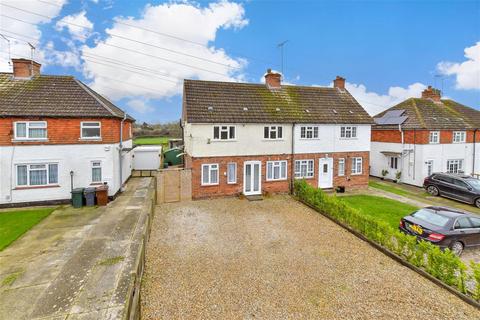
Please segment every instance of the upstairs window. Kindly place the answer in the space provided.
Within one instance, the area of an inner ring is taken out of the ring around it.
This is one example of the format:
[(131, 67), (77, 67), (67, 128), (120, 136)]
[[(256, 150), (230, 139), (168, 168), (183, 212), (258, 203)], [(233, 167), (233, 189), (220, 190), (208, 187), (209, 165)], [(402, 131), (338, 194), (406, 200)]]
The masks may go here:
[(282, 139), (283, 137), (283, 127), (281, 126), (265, 126), (264, 129), (264, 139), (271, 139), (273, 140), (278, 139)]
[(99, 122), (82, 122), (81, 125), (81, 138), (84, 139), (100, 139), (101, 137), (101, 123)]
[(14, 135), (15, 139), (24, 140), (30, 140), (47, 139), (47, 121), (33, 121), (31, 122), (14, 122)]
[(341, 130), (340, 135), (341, 138), (347, 138), (345, 139), (356, 138), (357, 136), (357, 127), (353, 126), (343, 126), (339, 129)]
[(466, 132), (464, 131), (454, 131), (453, 134), (453, 143), (465, 143), (466, 141)]
[(234, 140), (235, 138), (235, 126), (214, 126), (213, 129), (213, 139), (216, 140)]
[(45, 186), (58, 184), (58, 164), (54, 163), (48, 164), (34, 164), (16, 165), (16, 181), (17, 186)]
[(301, 126), (300, 129), (300, 137), (303, 139), (317, 139), (318, 137), (318, 126)]
[(429, 143), (432, 144), (438, 144), (439, 142), (439, 138), (440, 134), (439, 131), (431, 131), (429, 134)]

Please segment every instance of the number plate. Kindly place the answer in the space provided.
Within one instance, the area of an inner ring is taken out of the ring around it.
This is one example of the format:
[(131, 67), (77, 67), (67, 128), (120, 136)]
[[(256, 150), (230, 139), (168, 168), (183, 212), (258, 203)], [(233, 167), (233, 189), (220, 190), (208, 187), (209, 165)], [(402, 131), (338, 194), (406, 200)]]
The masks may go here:
[(423, 234), (423, 230), (421, 226), (417, 225), (413, 224), (415, 225), (412, 225), (410, 228), (411, 230), (419, 235), (422, 235)]

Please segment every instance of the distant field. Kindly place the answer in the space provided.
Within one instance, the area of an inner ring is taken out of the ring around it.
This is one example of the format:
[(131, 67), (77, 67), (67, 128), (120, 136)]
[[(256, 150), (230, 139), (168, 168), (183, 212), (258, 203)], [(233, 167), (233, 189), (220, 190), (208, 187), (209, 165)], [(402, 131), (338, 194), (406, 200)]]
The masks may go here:
[(137, 145), (162, 145), (166, 147), (168, 144), (169, 137), (139, 137), (134, 139), (134, 143)]

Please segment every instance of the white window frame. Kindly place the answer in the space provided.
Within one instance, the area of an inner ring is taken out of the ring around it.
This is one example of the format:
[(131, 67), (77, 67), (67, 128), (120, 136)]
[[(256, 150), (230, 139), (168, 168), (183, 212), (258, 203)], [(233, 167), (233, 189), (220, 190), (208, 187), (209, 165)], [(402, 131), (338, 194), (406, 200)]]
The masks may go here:
[[(47, 121), (17, 121), (19, 122), (14, 122), (14, 140), (47, 140), (48, 138), (48, 134)], [(32, 129), (45, 129), (45, 137), (30, 137), (30, 132), (31, 124), (42, 124), (45, 126), (41, 127), (32, 127)], [(19, 137), (17, 131), (17, 124), (25, 124), (26, 128), (25, 137)]]
[(439, 144), (440, 142), (440, 132), (438, 131), (430, 131), (429, 134), (429, 144)]
[[(278, 181), (287, 180), (288, 172), (288, 165), (286, 160), (280, 160), (276, 161), (267, 161), (266, 166), (267, 166), (266, 175), (266, 180), (269, 181)], [(279, 175), (278, 178), (274, 178), (275, 168), (278, 168)], [(282, 164), (284, 164), (285, 167), (285, 171), (283, 176), (282, 174)]]
[[(103, 183), (103, 170), (102, 161), (98, 160), (95, 160), (91, 161), (91, 183), (94, 184)], [(93, 169), (96, 168), (100, 168), (100, 180), (98, 181), (94, 181), (93, 178)], [(99, 163), (99, 165), (95, 165), (98, 163)]]
[[(448, 160), (447, 161), (447, 168), (446, 172), (449, 173), (458, 173), (462, 171), (463, 171), (463, 167), (464, 161), (463, 159), (450, 159)], [(456, 166), (456, 170), (450, 170), (450, 166)]]
[(345, 139), (355, 139), (357, 138), (358, 128), (355, 126), (341, 126), (340, 129), (340, 138)]
[[(314, 139), (318, 139), (319, 135), (319, 126), (300, 126), (300, 139), (306, 139), (304, 140)], [(309, 133), (311, 134), (311, 137), (308, 137)]]
[[(102, 133), (101, 122), (99, 121), (83, 121), (85, 122), (81, 122), (80, 131), (80, 136), (82, 140), (101, 140), (102, 138)], [(99, 130), (99, 136), (91, 137), (84, 137), (83, 134), (83, 129), (85, 128), (98, 128)], [(86, 123), (91, 124), (95, 123), (99, 125), (97, 126), (85, 126)]]
[[(434, 160), (430, 159), (426, 161), (427, 171), (427, 176), (429, 176), (434, 173)], [(429, 168), (431, 168), (431, 172), (429, 174)]]
[[(227, 164), (227, 184), (236, 184), (237, 182), (237, 163), (235, 162), (231, 162)], [(231, 181), (232, 176), (231, 178), (229, 174), (230, 172), (229, 167), (233, 165), (234, 167), (234, 176), (232, 180)], [(203, 179), (202, 180), (203, 182)]]
[(466, 131), (455, 131), (453, 132), (452, 141), (454, 143), (465, 143), (466, 141)]
[[(59, 186), (59, 164), (56, 162), (51, 162), (49, 163), (23, 163), (15, 164), (14, 168), (16, 169), (14, 173), (15, 177), (15, 186), (19, 188), (23, 188), (53, 186)], [(30, 171), (40, 171), (40, 169), (32, 169), (31, 166), (45, 166), (47, 182), (46, 184), (38, 185), (32, 185), (30, 181)], [(22, 166), (27, 167), (27, 184), (18, 184), (18, 167)], [(57, 182), (50, 182), (50, 165), (57, 165)]]
[(338, 176), (345, 176), (345, 158), (339, 158), (338, 161)]
[[(298, 179), (310, 179), (314, 177), (315, 167), (314, 169), (315, 164), (313, 159), (304, 159), (300, 160), (295, 160), (295, 178)], [(307, 167), (306, 172), (306, 176), (302, 176), (302, 169), (301, 171), (302, 166), (306, 166)], [(309, 170), (309, 163), (311, 163), (311, 170)], [(298, 167), (297, 169), (297, 165), (298, 163)]]
[[(212, 134), (213, 139), (211, 140), (216, 141), (232, 141), (236, 140), (236, 126), (234, 125), (214, 125), (213, 128), (213, 136)], [(227, 137), (226, 139), (222, 139), (222, 132), (226, 132), (227, 133)], [(219, 134), (218, 133), (218, 138), (215, 138), (215, 129), (218, 128)], [(231, 133), (230, 128), (233, 128), (233, 137), (231, 137)]]
[[(201, 184), (202, 186), (206, 186), (219, 185), (219, 164), (217, 163), (213, 163), (211, 164), (202, 164), (201, 169)], [(211, 180), (211, 172), (212, 170), (216, 170), (216, 178), (217, 182), (216, 183), (212, 183)], [(208, 182), (205, 182), (204, 184), (204, 167), (208, 167)]]
[[(351, 157), (352, 161), (351, 174), (354, 175), (359, 175), (363, 174), (363, 158), (361, 157)], [(357, 171), (358, 162), (357, 164), (358, 161), (360, 164), (360, 171)]]
[[(267, 140), (283, 140), (283, 126), (264, 126), (264, 139)], [(275, 133), (275, 138), (272, 138), (272, 133)], [(265, 137), (265, 134), (267, 134), (267, 137)], [(265, 131), (268, 130), (268, 132)], [(281, 133), (281, 135), (278, 134)]]

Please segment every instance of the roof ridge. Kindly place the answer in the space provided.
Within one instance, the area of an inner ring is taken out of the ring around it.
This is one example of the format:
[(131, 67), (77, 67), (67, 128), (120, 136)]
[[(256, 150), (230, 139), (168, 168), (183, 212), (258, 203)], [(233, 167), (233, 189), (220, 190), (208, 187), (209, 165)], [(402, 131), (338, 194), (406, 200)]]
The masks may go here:
[[(260, 86), (267, 86), (263, 83), (244, 82), (226, 81), (207, 80), (193, 79), (184, 79), (184, 81), (189, 82), (201, 82), (208, 83), (229, 84), (237, 84), (241, 85)], [(282, 84), (281, 87), (293, 87), (302, 88), (323, 89), (328, 89), (332, 90), (337, 88), (324, 86), (314, 85), (304, 85), (286, 84)]]
[[(79, 80), (75, 78), (73, 78), (76, 83), (79, 84), (82, 89), (83, 89), (92, 97), (98, 102), (108, 111), (114, 116), (118, 116), (119, 115), (115, 114), (113, 110), (109, 107), (102, 101), (91, 92), (89, 87)], [(124, 115), (126, 115), (125, 111), (124, 113), (123, 111)]]

